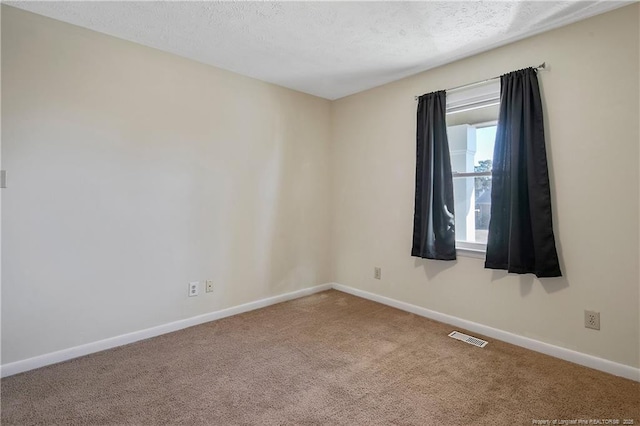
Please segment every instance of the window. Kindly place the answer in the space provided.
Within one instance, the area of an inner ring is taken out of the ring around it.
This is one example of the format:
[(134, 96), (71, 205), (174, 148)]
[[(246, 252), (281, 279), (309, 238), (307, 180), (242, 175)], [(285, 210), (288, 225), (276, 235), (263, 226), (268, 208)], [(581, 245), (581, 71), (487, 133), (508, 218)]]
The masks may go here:
[(499, 82), (491, 82), (480, 87), (475, 86), (447, 96), (447, 129), (453, 177), (455, 209), (456, 249), (485, 252), (486, 248), (491, 205), (491, 171), (499, 108)]

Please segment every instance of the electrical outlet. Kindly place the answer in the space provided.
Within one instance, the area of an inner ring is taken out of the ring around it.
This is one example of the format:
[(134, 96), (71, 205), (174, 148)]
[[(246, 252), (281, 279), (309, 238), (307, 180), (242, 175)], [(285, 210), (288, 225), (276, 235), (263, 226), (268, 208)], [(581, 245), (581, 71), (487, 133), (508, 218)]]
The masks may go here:
[(199, 292), (199, 282), (190, 282), (189, 285), (189, 291), (188, 296), (191, 297), (198, 296)]
[(585, 310), (584, 313), (584, 326), (591, 329), (600, 330), (600, 313), (598, 312)]
[(381, 278), (381, 268), (379, 267), (374, 267), (374, 278), (380, 280)]
[(205, 288), (207, 293), (209, 293), (213, 292), (213, 281), (211, 280), (206, 280), (205, 283)]

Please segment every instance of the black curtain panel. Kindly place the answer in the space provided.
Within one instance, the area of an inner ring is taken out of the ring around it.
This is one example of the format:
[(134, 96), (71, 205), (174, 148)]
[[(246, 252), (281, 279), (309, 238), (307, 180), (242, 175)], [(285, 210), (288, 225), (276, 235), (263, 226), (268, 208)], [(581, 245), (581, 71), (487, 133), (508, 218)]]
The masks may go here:
[(553, 232), (550, 188), (546, 155), (542, 106), (536, 70), (529, 68), (501, 76), (501, 100), (498, 126), (494, 150), (492, 178), (491, 209), (485, 268), (502, 269), (518, 274), (532, 273), (539, 277), (556, 277), (561, 276)]
[(412, 256), (429, 259), (450, 260), (456, 260), (455, 243), (454, 202), (452, 176), (446, 124), (446, 91), (440, 91), (424, 95), (419, 98), (417, 113), (417, 149), (415, 203)]

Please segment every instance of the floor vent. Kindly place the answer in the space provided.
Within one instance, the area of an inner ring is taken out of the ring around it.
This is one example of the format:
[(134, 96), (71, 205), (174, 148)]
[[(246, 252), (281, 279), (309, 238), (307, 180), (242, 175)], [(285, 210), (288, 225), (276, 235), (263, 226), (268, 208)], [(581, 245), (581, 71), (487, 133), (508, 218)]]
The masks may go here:
[(457, 331), (452, 331), (448, 336), (453, 338), (470, 344), (478, 347), (482, 348), (488, 344), (488, 342), (477, 338), (475, 337), (464, 334)]

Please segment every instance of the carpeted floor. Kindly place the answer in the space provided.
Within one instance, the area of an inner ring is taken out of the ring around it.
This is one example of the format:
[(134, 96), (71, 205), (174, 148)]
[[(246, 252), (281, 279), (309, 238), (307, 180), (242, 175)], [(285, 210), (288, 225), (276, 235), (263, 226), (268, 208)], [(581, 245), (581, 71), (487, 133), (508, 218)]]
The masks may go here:
[(640, 384), (490, 339), (484, 350), (447, 337), (452, 327), (333, 290), (262, 309), (3, 379), (1, 385), (2, 425), (56, 424), (131, 425), (311, 425), (319, 424), (342, 425), (409, 424), (420, 425), (533, 425), (535, 420), (579, 421), (632, 419), (640, 425)]

